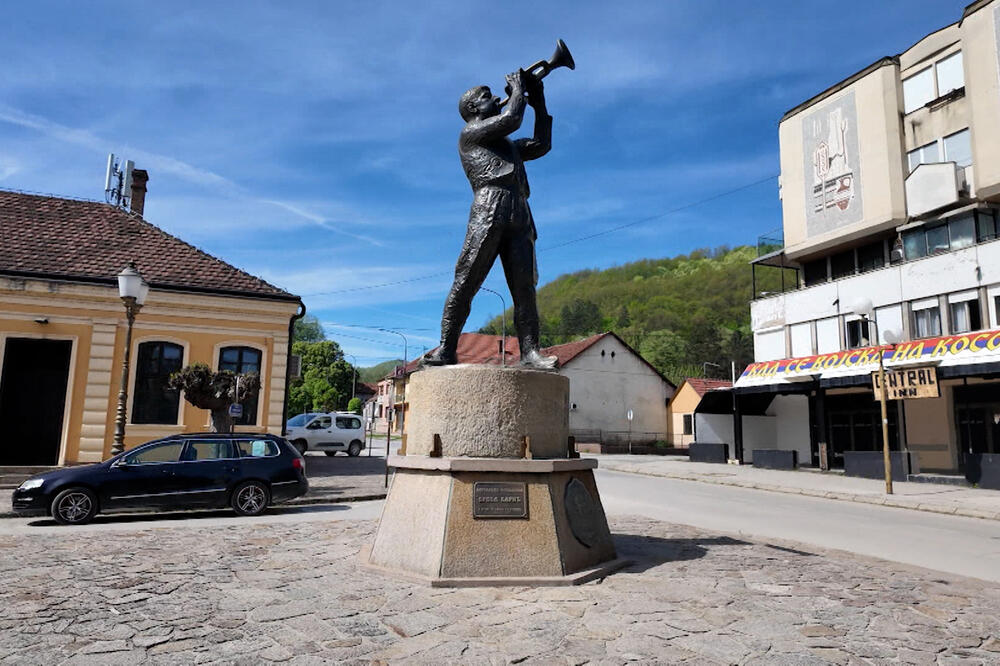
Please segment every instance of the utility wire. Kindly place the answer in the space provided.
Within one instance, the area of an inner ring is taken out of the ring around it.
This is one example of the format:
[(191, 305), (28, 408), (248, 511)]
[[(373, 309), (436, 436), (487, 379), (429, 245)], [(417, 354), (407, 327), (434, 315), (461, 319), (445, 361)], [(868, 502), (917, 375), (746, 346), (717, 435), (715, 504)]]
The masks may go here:
[[(546, 252), (580, 242), (603, 236), (623, 229), (657, 220), (672, 214), (693, 208), (748, 189), (777, 178), (779, 174), (774, 174), (756, 181), (711, 196), (700, 200), (676, 207), (655, 215), (650, 216), (595, 233), (573, 239), (540, 249), (539, 252)], [(452, 271), (442, 271), (436, 273), (384, 283), (349, 288), (324, 292), (320, 292), (304, 295), (310, 297), (331, 295), (375, 289), (421, 281), (452, 274)]]

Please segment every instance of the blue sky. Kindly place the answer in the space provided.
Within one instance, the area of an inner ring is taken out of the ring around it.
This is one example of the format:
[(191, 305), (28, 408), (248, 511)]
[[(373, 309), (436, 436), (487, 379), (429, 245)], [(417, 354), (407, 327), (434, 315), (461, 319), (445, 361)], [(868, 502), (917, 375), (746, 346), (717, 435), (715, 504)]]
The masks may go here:
[[(928, 33), (959, 19), (965, 2), (952, 0), (801, 1), (521, 2), (66, 2), (6, 3), (0, 35), (0, 188), (101, 200), (107, 152), (123, 155), (151, 173), (144, 217), (214, 255), (302, 296), (308, 310), (361, 366), (402, 355), (402, 339), (376, 328), (397, 329), (407, 337), (410, 358), (436, 344), (442, 304), (464, 234), (471, 194), (457, 157), (458, 97), (473, 84), (502, 89), (505, 73), (550, 56), (557, 38), (564, 38), (576, 59), (577, 71), (557, 70), (546, 81), (548, 107), (555, 120), (552, 153), (529, 165), (541, 284), (568, 272), (684, 253), (699, 247), (752, 243), (758, 235), (779, 227), (777, 121), (786, 110), (882, 56), (898, 53)], [(498, 297), (481, 292), (465, 330), (474, 330), (501, 310)], [(485, 283), (510, 301), (499, 264)], [(651, 220), (580, 242), (569, 241), (656, 216)]]

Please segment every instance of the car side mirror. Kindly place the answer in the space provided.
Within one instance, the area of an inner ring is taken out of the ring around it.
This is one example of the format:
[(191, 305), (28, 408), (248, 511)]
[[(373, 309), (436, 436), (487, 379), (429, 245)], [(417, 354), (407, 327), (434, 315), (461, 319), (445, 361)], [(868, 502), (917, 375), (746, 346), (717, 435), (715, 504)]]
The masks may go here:
[(128, 461), (124, 458), (121, 458), (113, 463), (112, 466), (116, 468), (121, 467), (128, 467), (129, 465)]

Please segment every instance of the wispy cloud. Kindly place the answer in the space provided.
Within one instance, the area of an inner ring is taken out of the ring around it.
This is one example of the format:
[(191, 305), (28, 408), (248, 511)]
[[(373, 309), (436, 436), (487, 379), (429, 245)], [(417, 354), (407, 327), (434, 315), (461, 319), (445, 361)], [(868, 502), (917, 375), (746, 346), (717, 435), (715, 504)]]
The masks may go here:
[(118, 147), (87, 130), (65, 126), (42, 117), (24, 112), (7, 105), (0, 105), (0, 120), (22, 127), (35, 130), (51, 138), (101, 152), (122, 152), (144, 168), (172, 175), (199, 187), (212, 190), (214, 196), (222, 194), (231, 198), (279, 207), (301, 218), (324, 228), (379, 247), (384, 245), (376, 238), (347, 231), (326, 218), (299, 205), (279, 200), (254, 197), (243, 187), (228, 178), (178, 159), (133, 147), (126, 144)]
[(10, 157), (0, 155), (0, 181), (2, 181), (17, 173), (21, 170), (21, 166), (18, 161)]

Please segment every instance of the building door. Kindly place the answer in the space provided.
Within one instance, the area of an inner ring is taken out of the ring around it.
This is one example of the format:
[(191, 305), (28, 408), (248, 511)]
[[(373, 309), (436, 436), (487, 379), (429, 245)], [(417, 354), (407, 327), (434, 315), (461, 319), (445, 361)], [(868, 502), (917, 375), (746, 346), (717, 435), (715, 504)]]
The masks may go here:
[(0, 465), (57, 465), (59, 457), (72, 346), (72, 341), (17, 338), (7, 338), (0, 378), (0, 421), (3, 425), (3, 431), (0, 435)]
[(981, 383), (955, 387), (954, 397), (960, 454), (960, 465), (964, 470), (966, 456), (980, 454), (1000, 454), (1000, 383)]
[[(862, 394), (826, 395), (829, 454), (829, 463), (831, 467), (841, 468), (844, 464), (844, 453), (850, 451), (882, 451), (882, 437), (880, 404), (873, 400), (871, 392)], [(890, 402), (887, 414), (890, 446), (890, 450), (899, 450), (899, 435), (897, 411), (895, 405)]]

